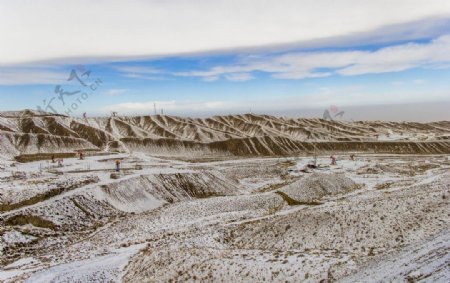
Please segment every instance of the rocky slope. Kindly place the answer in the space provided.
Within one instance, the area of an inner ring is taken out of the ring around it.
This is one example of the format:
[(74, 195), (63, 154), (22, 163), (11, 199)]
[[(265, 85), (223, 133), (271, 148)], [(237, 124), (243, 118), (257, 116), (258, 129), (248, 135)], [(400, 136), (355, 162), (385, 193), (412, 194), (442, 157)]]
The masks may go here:
[(77, 150), (90, 151), (129, 151), (150, 153), (154, 155), (171, 155), (189, 157), (195, 157), (207, 155), (262, 156), (284, 155), (311, 152), (315, 149), (322, 152), (351, 151), (386, 153), (431, 154), (450, 153), (450, 122), (417, 123), (409, 122), (400, 123), (375, 121), (371, 122), (364, 121), (354, 122), (332, 121), (320, 119), (295, 119), (251, 114), (227, 116), (216, 116), (203, 119), (186, 118), (162, 115), (130, 117), (110, 117), (81, 119), (27, 110), (19, 112), (0, 112), (0, 155), (11, 157), (28, 154), (35, 154), (34, 159), (45, 158), (52, 153), (72, 153)]
[(351, 122), (331, 121), (320, 119), (295, 119), (251, 114), (227, 116), (216, 116), (204, 119), (187, 118), (157, 115), (153, 116), (91, 118), (83, 119), (26, 110), (18, 112), (0, 112), (0, 131), (1, 155), (9, 157), (30, 154), (36, 155), (31, 159), (47, 158), (50, 153), (72, 153), (77, 150), (92, 151), (135, 151), (163, 155), (191, 156), (196, 157), (206, 155), (267, 156), (292, 154), (310, 152), (315, 149), (322, 152), (352, 151), (386, 153), (431, 154), (450, 152), (450, 121), (427, 123), (361, 122)]

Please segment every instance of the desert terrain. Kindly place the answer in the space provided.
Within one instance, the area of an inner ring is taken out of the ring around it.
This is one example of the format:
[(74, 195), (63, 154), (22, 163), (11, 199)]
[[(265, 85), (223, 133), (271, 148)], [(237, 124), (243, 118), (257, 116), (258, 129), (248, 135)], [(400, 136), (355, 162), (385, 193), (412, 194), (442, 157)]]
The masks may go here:
[[(450, 275), (450, 121), (428, 123), (365, 121), (331, 121), (320, 119), (298, 119), (249, 114), (196, 119), (161, 115), (131, 117), (75, 118), (28, 110), (0, 113), (0, 281), (5, 282), (390, 282), (449, 282)], [(115, 170), (116, 161), (120, 161), (120, 173)], [(336, 157), (336, 164), (331, 164), (330, 156)]]

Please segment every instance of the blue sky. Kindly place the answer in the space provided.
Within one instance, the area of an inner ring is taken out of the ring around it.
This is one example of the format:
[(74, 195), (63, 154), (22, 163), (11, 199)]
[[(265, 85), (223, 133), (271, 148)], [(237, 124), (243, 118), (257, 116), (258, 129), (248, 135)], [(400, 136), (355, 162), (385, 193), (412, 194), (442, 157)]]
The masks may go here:
[[(71, 16), (57, 26), (47, 20), (37, 21), (31, 7), (32, 3), (20, 1), (16, 5), (0, 0), (0, 6), (17, 16), (0, 20), (0, 26), (9, 26), (2, 37), (11, 44), (0, 47), (0, 111), (40, 107), (45, 108), (42, 102), (53, 100), (51, 109), (63, 114), (80, 115), (85, 111), (90, 115), (108, 115), (112, 110), (125, 114), (153, 114), (154, 104), (166, 114), (200, 116), (216, 114), (255, 112), (259, 113), (301, 115), (302, 110), (327, 108), (333, 105), (348, 109), (362, 106), (422, 104), (450, 105), (450, 5), (444, 1), (399, 1), (392, 4), (389, 11), (385, 12), (386, 1), (372, 2), (344, 0), (340, 7), (328, 10), (324, 8), (330, 1), (284, 1), (299, 7), (298, 14), (280, 6), (279, 1), (267, 1), (265, 5), (251, 6), (257, 2), (214, 1), (215, 5), (205, 1), (162, 3), (158, 1), (131, 1), (134, 6), (124, 1), (111, 1), (107, 12), (102, 6), (81, 0), (69, 3), (81, 14), (85, 13), (85, 4), (102, 13), (87, 15), (85, 23), (77, 23), (77, 29), (68, 25)], [(55, 11), (51, 1), (40, 1), (43, 19)], [(431, 119), (450, 119), (447, 113), (438, 112), (431, 106), (426, 106)], [(71, 96), (65, 95), (65, 106), (54, 91), (59, 84), (64, 91), (78, 92)], [(86, 87), (74, 80), (66, 81), (73, 69), (79, 76), (88, 71), (82, 78)], [(30, 43), (16, 36), (19, 31), (30, 35)], [(94, 90), (86, 86), (100, 79), (101, 83)], [(150, 19), (142, 11), (160, 11)], [(359, 4), (359, 15), (347, 10)], [(328, 15), (336, 18), (322, 21), (316, 19)], [(415, 117), (397, 117), (411, 120)], [(215, 18), (209, 15), (212, 10)]]

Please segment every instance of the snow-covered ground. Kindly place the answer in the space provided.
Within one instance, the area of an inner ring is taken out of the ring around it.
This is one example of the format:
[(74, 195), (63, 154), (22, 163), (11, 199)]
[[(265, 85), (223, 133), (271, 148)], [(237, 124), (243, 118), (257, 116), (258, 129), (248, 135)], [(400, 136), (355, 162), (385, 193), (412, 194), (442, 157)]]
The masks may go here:
[(93, 257), (85, 260), (77, 261), (55, 266), (43, 271), (35, 273), (26, 282), (78, 282), (120, 282), (123, 269), (124, 269), (133, 255), (145, 246), (143, 244), (119, 249), (112, 251), (106, 255)]
[[(450, 205), (450, 167), (449, 156), (355, 154), (355, 160), (350, 160), (349, 155), (337, 155), (337, 165), (330, 165), (330, 156), (318, 156), (318, 168), (298, 171), (312, 160), (306, 157), (254, 158), (197, 163), (157, 158), (140, 153), (89, 156), (84, 160), (66, 158), (62, 168), (43, 161), (20, 163), (5, 160), (0, 163), (0, 198), (2, 207), (0, 233), (1, 264), (0, 280), (7, 282), (114, 282), (173, 281), (280, 282), (338, 280), (349, 282), (402, 280), (415, 279), (448, 282), (450, 276), (445, 269), (449, 259)], [(116, 175), (114, 168), (117, 159), (121, 161), (122, 171)]]

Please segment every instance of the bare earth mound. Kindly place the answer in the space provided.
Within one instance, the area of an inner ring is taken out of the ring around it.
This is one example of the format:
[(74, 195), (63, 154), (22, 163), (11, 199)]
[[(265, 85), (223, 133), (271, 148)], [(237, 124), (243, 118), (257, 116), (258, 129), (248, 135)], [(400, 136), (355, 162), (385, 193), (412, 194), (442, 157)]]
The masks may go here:
[(280, 192), (285, 194), (297, 202), (308, 202), (317, 201), (324, 197), (349, 192), (358, 188), (358, 185), (351, 179), (339, 174), (331, 174), (315, 173), (308, 176), (287, 186), (280, 189)]

